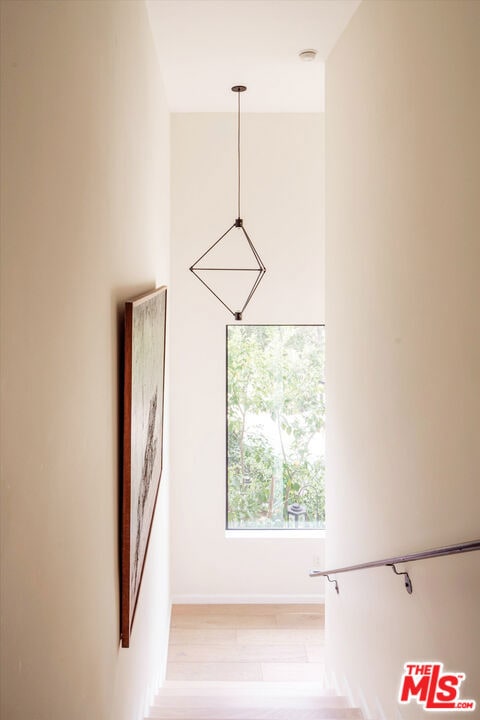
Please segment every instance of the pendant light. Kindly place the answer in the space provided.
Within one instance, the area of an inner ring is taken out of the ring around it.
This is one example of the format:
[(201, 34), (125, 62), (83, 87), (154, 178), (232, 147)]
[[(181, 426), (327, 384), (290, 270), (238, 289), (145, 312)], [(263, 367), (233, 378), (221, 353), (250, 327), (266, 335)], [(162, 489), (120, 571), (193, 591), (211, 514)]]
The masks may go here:
[[(242, 320), (243, 314), (265, 273), (266, 269), (244, 226), (240, 210), (241, 169), (240, 156), (240, 94), (248, 89), (243, 85), (236, 85), (230, 89), (237, 94), (238, 101), (237, 112), (237, 160), (238, 166), (237, 217), (234, 222), (195, 262), (189, 269), (237, 320)], [(232, 256), (235, 260), (232, 267)]]

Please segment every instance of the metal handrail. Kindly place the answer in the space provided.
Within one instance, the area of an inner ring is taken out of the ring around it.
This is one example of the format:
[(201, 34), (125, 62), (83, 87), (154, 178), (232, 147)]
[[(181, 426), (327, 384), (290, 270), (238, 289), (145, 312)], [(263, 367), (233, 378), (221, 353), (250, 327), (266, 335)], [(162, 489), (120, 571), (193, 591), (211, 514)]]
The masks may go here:
[(339, 591), (337, 580), (331, 580), (329, 576), (352, 571), (375, 567), (384, 566), (392, 567), (396, 574), (401, 574), (405, 576), (405, 586), (410, 595), (412, 591), (412, 584), (408, 573), (404, 572), (399, 573), (396, 569), (396, 564), (421, 560), (435, 557), (439, 557), (475, 551), (480, 549), (480, 540), (472, 540), (474, 541), (465, 542), (424, 551), (405, 555), (396, 556), (384, 559), (326, 570), (313, 570), (309, 572), (310, 577), (316, 577), (323, 576), (327, 578), (329, 582), (334, 583), (337, 594)]

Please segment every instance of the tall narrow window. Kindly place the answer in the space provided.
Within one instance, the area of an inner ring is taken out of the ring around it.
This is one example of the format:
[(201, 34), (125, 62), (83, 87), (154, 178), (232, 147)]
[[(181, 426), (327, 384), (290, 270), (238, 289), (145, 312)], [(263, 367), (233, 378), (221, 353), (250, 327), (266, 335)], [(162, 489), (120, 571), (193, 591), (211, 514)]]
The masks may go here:
[(227, 329), (227, 529), (317, 529), (325, 527), (324, 452), (325, 385), (324, 380), (324, 327), (319, 325), (272, 326), (262, 325), (229, 325)]

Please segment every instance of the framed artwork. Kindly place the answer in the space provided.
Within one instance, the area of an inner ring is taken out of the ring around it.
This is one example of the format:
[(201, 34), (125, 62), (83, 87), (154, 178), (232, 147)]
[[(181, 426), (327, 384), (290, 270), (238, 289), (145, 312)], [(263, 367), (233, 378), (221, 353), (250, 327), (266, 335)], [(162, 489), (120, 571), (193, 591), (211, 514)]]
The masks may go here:
[(124, 398), (123, 459), (122, 531), (121, 546), (122, 561), (121, 582), (121, 637), (122, 647), (129, 647), (133, 622), (137, 605), (162, 472), (166, 313), (167, 288), (163, 287), (127, 301), (125, 307)]

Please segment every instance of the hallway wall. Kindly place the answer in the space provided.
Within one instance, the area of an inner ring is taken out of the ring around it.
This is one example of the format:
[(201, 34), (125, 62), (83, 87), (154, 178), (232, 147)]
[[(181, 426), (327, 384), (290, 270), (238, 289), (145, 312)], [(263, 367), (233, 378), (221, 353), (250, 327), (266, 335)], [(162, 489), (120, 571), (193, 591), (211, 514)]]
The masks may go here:
[[(195, 599), (221, 602), (229, 599), (286, 600), (304, 597), (317, 601), (323, 594), (323, 583), (308, 578), (309, 568), (323, 560), (323, 537), (283, 538), (266, 533), (254, 538), (237, 533), (236, 537), (225, 537), (225, 381), (226, 325), (236, 321), (188, 270), (191, 264), (234, 222), (236, 207), (236, 115), (217, 113), (172, 114), (172, 477), (176, 477), (172, 487), (172, 593), (182, 601)], [(242, 213), (246, 228), (268, 270), (244, 316), (244, 323), (324, 323), (323, 201), (323, 116), (319, 114), (257, 114), (245, 112), (242, 121)]]
[[(328, 397), (327, 438), (328, 508), (327, 566), (335, 567), (476, 539), (480, 534), (479, 433), (480, 373), (480, 202), (480, 2), (376, 1), (364, 0), (327, 62), (326, 131), (326, 315), (328, 331), (327, 377)], [(396, 700), (405, 661), (443, 661), (447, 670), (467, 673), (460, 694), (480, 702), (480, 626), (477, 607), (480, 588), (480, 554), (473, 554), (414, 563), (408, 566), (414, 587), (411, 597), (391, 570), (382, 568), (339, 577), (340, 595), (327, 591), (327, 646), (331, 664), (341, 679), (344, 674), (357, 698), (365, 698), (368, 718), (419, 718), (417, 703), (400, 708)]]
[(120, 364), (121, 329), (123, 300), (169, 280), (169, 120), (144, 2), (23, 0), (2, 3), (1, 196), (2, 273), (1, 278), (2, 459), (1, 580), (1, 717), (6, 719), (34, 718), (38, 720), (134, 720), (143, 716), (144, 703), (163, 668), (169, 616), (168, 462), (164, 474), (130, 650), (119, 648), (119, 566), (118, 555)]

